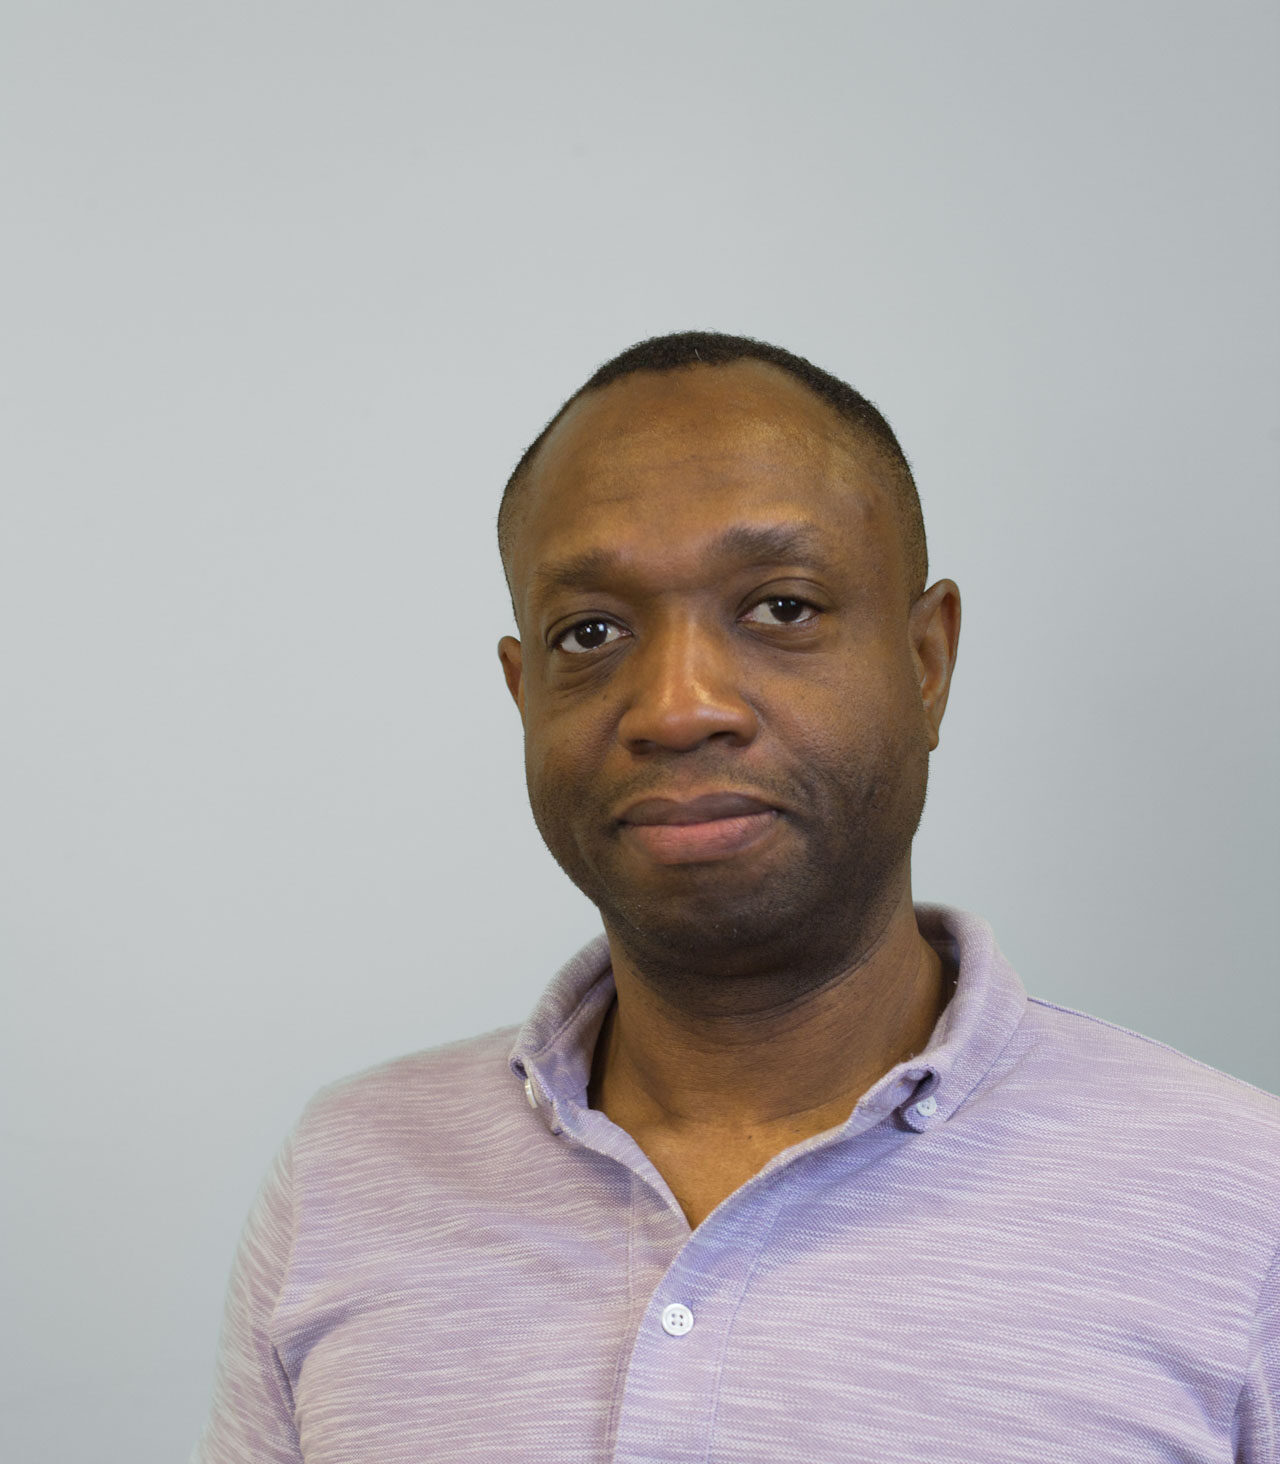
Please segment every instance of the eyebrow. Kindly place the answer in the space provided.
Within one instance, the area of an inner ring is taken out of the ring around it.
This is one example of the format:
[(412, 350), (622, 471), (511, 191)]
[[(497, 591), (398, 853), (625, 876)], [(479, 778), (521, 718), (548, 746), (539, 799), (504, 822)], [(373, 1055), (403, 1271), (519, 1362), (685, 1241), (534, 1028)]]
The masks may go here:
[[(822, 536), (814, 526), (800, 523), (772, 525), (737, 525), (727, 528), (711, 542), (706, 551), (708, 557), (734, 560), (743, 567), (790, 561), (826, 562), (821, 550)], [(533, 577), (537, 591), (549, 592), (559, 589), (578, 589), (594, 586), (618, 570), (622, 557), (612, 549), (596, 547), (536, 569)]]

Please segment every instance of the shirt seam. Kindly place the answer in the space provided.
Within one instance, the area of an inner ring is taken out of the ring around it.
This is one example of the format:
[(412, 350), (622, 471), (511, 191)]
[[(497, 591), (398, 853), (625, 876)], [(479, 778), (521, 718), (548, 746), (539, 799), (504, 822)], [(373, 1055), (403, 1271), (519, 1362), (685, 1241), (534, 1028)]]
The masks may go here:
[(708, 1422), (706, 1446), (702, 1456), (702, 1464), (710, 1464), (719, 1407), (723, 1390), (723, 1373), (732, 1331), (744, 1301), (746, 1293), (758, 1269), (785, 1206), (785, 1199), (779, 1194), (768, 1228), (758, 1243), (755, 1256), (741, 1287), (724, 1332), (717, 1359), (715, 1378), (715, 1393)]
[(289, 1215), (289, 1247), (281, 1267), (278, 1287), (265, 1330), (270, 1343), (275, 1367), (275, 1382), (284, 1395), (283, 1399), (296, 1435), (297, 1427), (297, 1413), (293, 1385), (277, 1344), (278, 1316), (292, 1274), (298, 1242), (298, 1220), (296, 1199), (297, 1177), (297, 1130), (288, 1140), (284, 1168)]
[(1276, 1096), (1257, 1085), (1224, 1071), (1165, 1042), (1093, 1014), (1033, 996), (1027, 996), (1028, 1003), (1079, 1019), (1135, 1039), (1147, 1045), (1172, 1054), (1219, 1078), (1224, 1078), (1236, 1085), (1274, 1101)]
[(617, 1434), (621, 1412), (622, 1394), (630, 1353), (634, 1346), (630, 1324), (636, 1313), (634, 1248), (636, 1224), (635, 1215), (638, 1177), (628, 1170), (629, 1188), (629, 1203), (627, 1233), (627, 1280), (628, 1324), (620, 1341), (614, 1375), (610, 1410), (606, 1428), (606, 1436), (611, 1457), (616, 1450)]
[[(1263, 1298), (1269, 1283), (1280, 1265), (1280, 1241), (1272, 1252), (1271, 1260), (1262, 1278), (1255, 1303), (1250, 1338), (1251, 1343), (1258, 1338), (1261, 1342), (1255, 1355), (1248, 1358), (1232, 1412), (1233, 1434), (1240, 1415), (1240, 1406), (1246, 1390), (1255, 1371), (1261, 1372), (1265, 1339), (1261, 1335), (1260, 1322)], [(1263, 1389), (1260, 1395), (1267, 1405), (1267, 1415), (1262, 1422), (1267, 1431), (1265, 1458), (1273, 1454), (1276, 1441), (1276, 1415), (1274, 1403), (1269, 1391)]]

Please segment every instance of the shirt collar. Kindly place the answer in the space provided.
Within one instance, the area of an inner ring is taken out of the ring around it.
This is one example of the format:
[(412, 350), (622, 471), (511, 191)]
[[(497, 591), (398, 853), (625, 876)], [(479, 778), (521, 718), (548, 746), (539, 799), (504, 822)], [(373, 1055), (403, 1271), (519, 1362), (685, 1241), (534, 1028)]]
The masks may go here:
[[(1022, 983), (997, 946), (990, 926), (981, 918), (946, 906), (924, 904), (915, 906), (920, 931), (943, 956), (958, 963), (957, 987), (923, 1052), (891, 1068), (859, 1101), (846, 1127), (859, 1129), (894, 1112), (911, 1128), (924, 1131), (948, 1120), (983, 1081), (1022, 1020), (1028, 999)], [(553, 1129), (571, 1125), (571, 1111), (584, 1109), (596, 1039), (615, 992), (607, 940), (602, 934), (583, 948), (556, 974), (516, 1039), (508, 1062), (533, 1105), (546, 1110)]]
[(862, 1098), (854, 1111), (883, 1116), (896, 1108), (902, 1120), (917, 1131), (935, 1127), (950, 1118), (980, 1085), (1021, 1023), (1028, 1001), (1021, 981), (998, 947), (989, 924), (977, 916), (942, 905), (918, 904), (915, 908), (920, 931), (938, 952), (958, 967), (956, 988), (922, 1053), (893, 1067)]

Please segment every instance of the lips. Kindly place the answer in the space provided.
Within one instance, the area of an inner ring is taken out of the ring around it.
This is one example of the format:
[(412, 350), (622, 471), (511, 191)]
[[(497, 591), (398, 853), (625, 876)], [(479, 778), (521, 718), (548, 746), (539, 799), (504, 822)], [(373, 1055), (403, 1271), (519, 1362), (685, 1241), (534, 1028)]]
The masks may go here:
[(768, 834), (778, 819), (779, 809), (750, 795), (728, 792), (713, 792), (685, 800), (657, 798), (643, 799), (627, 807), (619, 819), (624, 835), (656, 862), (664, 864), (706, 863), (744, 852)]
[(748, 795), (728, 792), (712, 792), (687, 800), (656, 798), (642, 800), (628, 807), (619, 818), (621, 823), (644, 826), (665, 825), (685, 825), (775, 811), (774, 806)]

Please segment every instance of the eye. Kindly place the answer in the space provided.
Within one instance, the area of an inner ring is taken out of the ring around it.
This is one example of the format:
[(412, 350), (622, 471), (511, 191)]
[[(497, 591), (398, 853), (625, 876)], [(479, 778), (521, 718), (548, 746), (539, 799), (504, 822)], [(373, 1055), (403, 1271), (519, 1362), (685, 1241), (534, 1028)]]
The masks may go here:
[(620, 627), (610, 621), (602, 619), (589, 619), (578, 623), (556, 636), (551, 647), (574, 654), (579, 654), (595, 650), (616, 640), (624, 633)]
[(770, 596), (756, 603), (743, 618), (746, 622), (762, 625), (791, 625), (807, 623), (816, 617), (819, 612), (813, 605), (801, 599), (785, 596)]

